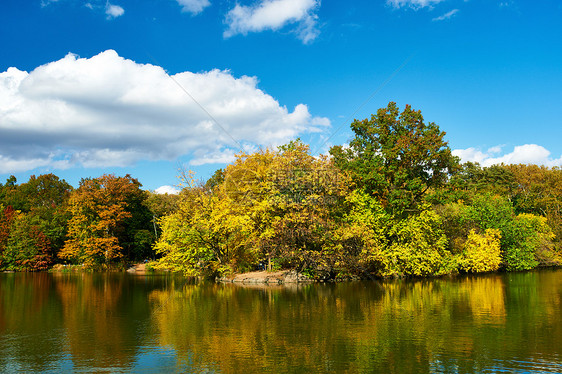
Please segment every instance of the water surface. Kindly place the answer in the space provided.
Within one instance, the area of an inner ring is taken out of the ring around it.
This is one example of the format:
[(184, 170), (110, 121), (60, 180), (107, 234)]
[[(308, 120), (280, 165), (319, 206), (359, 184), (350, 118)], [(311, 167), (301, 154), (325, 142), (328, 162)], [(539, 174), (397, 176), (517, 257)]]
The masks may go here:
[(415, 281), (361, 282), (275, 287), (242, 287), (230, 284), (196, 283), (184, 278), (167, 275), (95, 274), (0, 274), (0, 372), (198, 372), (221, 373), (288, 372), (294, 373), (333, 372), (363, 373), (368, 372), (402, 373), (411, 372), (562, 372), (562, 270), (543, 270), (531, 272)]

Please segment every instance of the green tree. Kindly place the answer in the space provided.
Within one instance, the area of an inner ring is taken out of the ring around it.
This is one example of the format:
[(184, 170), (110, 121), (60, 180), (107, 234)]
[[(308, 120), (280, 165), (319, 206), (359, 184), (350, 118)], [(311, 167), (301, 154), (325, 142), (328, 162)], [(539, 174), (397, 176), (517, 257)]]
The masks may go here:
[(19, 186), (19, 194), (26, 203), (22, 210), (33, 217), (35, 224), (47, 237), (55, 255), (62, 247), (66, 239), (67, 229), (67, 223), (70, 218), (67, 208), (67, 203), (74, 188), (64, 180), (61, 180), (53, 174), (48, 174), (35, 177), (33, 174), (27, 182)]
[(0, 203), (4, 204), (4, 206), (12, 206), (15, 210), (20, 210), (24, 207), (25, 201), (19, 192), (16, 176), (11, 175), (6, 181), (4, 185), (0, 184)]
[(42, 231), (37, 218), (32, 215), (16, 211), (12, 223), (9, 237), (2, 253), (2, 267), (7, 270), (24, 271), (33, 271), (46, 270), (53, 264), (54, 260), (53, 253), (49, 239)]
[(169, 193), (160, 194), (149, 191), (147, 197), (144, 203), (146, 207), (151, 215), (152, 233), (156, 239), (161, 235), (161, 228), (159, 224), (162, 217), (169, 215), (177, 211), (179, 200), (179, 194), (167, 194)]
[(378, 200), (361, 190), (352, 190), (345, 198), (344, 214), (338, 224), (334, 234), (335, 244), (340, 246), (345, 257), (344, 268), (350, 273), (364, 277), (381, 276), (391, 267), (391, 260), (387, 255), (385, 251), (389, 243), (388, 233), (392, 226), (392, 218), (383, 208)]
[[(488, 230), (498, 230), (500, 234), (501, 262), (501, 267), (507, 270), (525, 270), (534, 268), (541, 263), (548, 264), (560, 263), (560, 257), (553, 247), (554, 234), (548, 225), (546, 218), (530, 214), (516, 214), (513, 204), (506, 197), (489, 193), (475, 194), (470, 204), (452, 203), (440, 208), (440, 213), (444, 220), (443, 228), (450, 240), (452, 250), (456, 255), (465, 252), (467, 245), (476, 246), (467, 242), (468, 239), (475, 243), (475, 238), (470, 239), (471, 233), (486, 237)], [(494, 263), (492, 249), (490, 246), (489, 259), (490, 263)]]
[(514, 174), (517, 186), (513, 199), (515, 208), (518, 213), (529, 213), (546, 217), (548, 225), (551, 227), (556, 236), (555, 243), (558, 252), (562, 254), (562, 170), (558, 167), (549, 168), (544, 166), (530, 165), (520, 165), (504, 166)]
[(344, 170), (349, 170), (358, 186), (379, 199), (388, 211), (394, 214), (401, 214), (415, 209), (428, 189), (442, 186), (450, 175), (458, 168), (458, 159), (452, 155), (447, 143), (444, 139), (445, 133), (434, 123), (425, 123), (420, 111), (413, 110), (408, 104), (401, 114), (396, 104), (392, 102), (385, 108), (381, 108), (371, 118), (360, 121), (356, 120), (350, 125), (355, 135), (348, 147), (336, 146), (329, 150), (337, 165)]
[(5, 258), (5, 252), (7, 244), (11, 234), (12, 226), (16, 213), (11, 205), (6, 207), (0, 202), (0, 269), (6, 268), (7, 262), (4, 258)]
[(206, 181), (205, 186), (206, 189), (211, 190), (217, 186), (224, 182), (225, 176), (225, 171), (222, 169), (217, 169), (214, 174)]
[(434, 204), (445, 204), (461, 200), (467, 202), (472, 201), (472, 198), (478, 194), (487, 193), (497, 194), (503, 196), (511, 200), (516, 193), (517, 183), (514, 173), (504, 165), (493, 165), (489, 167), (481, 167), (478, 163), (466, 162), (460, 166), (460, 167), (442, 188), (433, 189), (427, 198), (428, 201)]

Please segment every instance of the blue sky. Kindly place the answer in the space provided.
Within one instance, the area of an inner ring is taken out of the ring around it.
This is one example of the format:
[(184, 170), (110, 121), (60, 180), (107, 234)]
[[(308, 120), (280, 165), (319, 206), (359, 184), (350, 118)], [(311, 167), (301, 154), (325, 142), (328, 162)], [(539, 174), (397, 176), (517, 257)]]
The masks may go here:
[(179, 165), (194, 170), (198, 178), (207, 179), (215, 169), (225, 166), (240, 149), (251, 151), (263, 147), (275, 147), (299, 136), (317, 153), (326, 153), (331, 145), (347, 143), (352, 136), (349, 125), (353, 118), (364, 119), (390, 101), (420, 109), (426, 121), (436, 122), (446, 133), (451, 149), (464, 160), (478, 161), (485, 165), (496, 163), (536, 163), (551, 166), (562, 166), (562, 2), (553, 0), (529, 1), (507, 0), (370, 0), (345, 2), (312, 0), (88, 0), (1, 0), (0, 9), (0, 181), (13, 174), (23, 183), (32, 174), (54, 173), (76, 186), (81, 177), (97, 177), (104, 173), (131, 174), (150, 190), (176, 185)]

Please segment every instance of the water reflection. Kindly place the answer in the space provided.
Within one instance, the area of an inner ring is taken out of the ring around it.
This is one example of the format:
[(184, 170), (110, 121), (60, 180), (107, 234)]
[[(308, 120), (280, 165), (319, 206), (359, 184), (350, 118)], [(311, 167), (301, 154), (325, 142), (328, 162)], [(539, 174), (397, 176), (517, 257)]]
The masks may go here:
[(562, 348), (561, 304), (562, 300), (562, 270), (545, 270), (535, 272), (417, 281), (364, 282), (334, 284), (319, 284), (285, 287), (242, 287), (229, 284), (196, 284), (180, 277), (166, 276), (133, 276), (126, 274), (0, 274), (0, 371), (27, 371), (196, 372), (436, 372), (529, 371), (560, 372)]

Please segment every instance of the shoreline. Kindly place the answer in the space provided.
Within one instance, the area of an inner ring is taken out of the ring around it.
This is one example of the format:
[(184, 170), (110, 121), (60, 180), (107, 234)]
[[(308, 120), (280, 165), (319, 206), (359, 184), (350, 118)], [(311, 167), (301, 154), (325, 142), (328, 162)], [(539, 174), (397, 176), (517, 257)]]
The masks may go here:
[(257, 284), (269, 284), (273, 285), (303, 283), (318, 283), (318, 281), (309, 278), (301, 274), (294, 270), (285, 270), (269, 272), (269, 271), (264, 270), (262, 271), (257, 271), (245, 273), (240, 273), (222, 277), (218, 277), (214, 280), (219, 283)]

